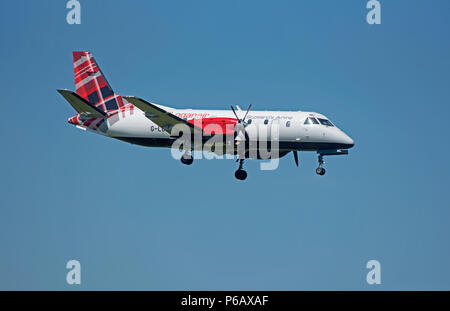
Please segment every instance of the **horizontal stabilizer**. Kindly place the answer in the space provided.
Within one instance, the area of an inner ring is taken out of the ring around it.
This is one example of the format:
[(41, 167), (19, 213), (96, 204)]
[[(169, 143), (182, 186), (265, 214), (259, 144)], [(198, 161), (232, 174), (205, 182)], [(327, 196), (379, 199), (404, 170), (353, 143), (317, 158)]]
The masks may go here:
[(92, 118), (102, 118), (106, 116), (106, 113), (105, 113), (96, 107), (92, 105), (84, 99), (77, 94), (69, 90), (57, 90), (71, 105), (78, 113), (85, 115)]

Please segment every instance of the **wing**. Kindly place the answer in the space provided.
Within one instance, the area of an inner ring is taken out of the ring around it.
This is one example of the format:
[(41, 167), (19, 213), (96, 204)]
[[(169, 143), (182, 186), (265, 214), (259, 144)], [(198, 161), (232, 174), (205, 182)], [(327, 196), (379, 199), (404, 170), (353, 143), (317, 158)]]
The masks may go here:
[(195, 131), (203, 132), (201, 128), (180, 118), (157, 106), (142, 99), (135, 97), (130, 97), (124, 96), (125, 99), (132, 104), (137, 107), (145, 113), (146, 117), (165, 130), (170, 133), (173, 127), (178, 124), (183, 124), (187, 126), (191, 130), (191, 134), (194, 134)]
[(105, 113), (94, 106), (92, 105), (84, 99), (77, 94), (69, 90), (57, 90), (71, 105), (77, 112), (86, 116), (90, 118), (103, 118), (107, 115)]

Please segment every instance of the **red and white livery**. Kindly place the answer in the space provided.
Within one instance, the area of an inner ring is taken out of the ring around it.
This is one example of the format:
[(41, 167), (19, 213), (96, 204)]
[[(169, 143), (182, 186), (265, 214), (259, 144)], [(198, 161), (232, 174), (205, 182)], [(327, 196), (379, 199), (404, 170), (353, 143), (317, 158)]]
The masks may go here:
[[(237, 155), (239, 162), (239, 167), (235, 174), (236, 178), (246, 180), (247, 174), (243, 167), (244, 160), (248, 158), (263, 159), (262, 147), (265, 151), (270, 150), (270, 158), (280, 158), (289, 153), (293, 153), (296, 165), (298, 166), (298, 151), (317, 151), (319, 164), (316, 174), (325, 175), (323, 156), (348, 154), (348, 149), (354, 146), (353, 140), (321, 114), (313, 112), (295, 111), (250, 111), (251, 104), (245, 112), (237, 106), (237, 111), (232, 107), (228, 110), (177, 109), (155, 104), (136, 97), (126, 97), (115, 94), (90, 52), (73, 52), (75, 83), (75, 92), (68, 90), (57, 90), (78, 113), (67, 121), (79, 128), (131, 143), (151, 147), (180, 148), (180, 144), (174, 144), (183, 137), (183, 148), (185, 152), (181, 159), (182, 163), (189, 165), (193, 162), (192, 150), (203, 150), (208, 145), (208, 150), (220, 155), (226, 154)], [(193, 139), (191, 143), (185, 142), (186, 138)], [(265, 135), (260, 135), (261, 131), (265, 131)], [(258, 142), (253, 144), (253, 140)]]

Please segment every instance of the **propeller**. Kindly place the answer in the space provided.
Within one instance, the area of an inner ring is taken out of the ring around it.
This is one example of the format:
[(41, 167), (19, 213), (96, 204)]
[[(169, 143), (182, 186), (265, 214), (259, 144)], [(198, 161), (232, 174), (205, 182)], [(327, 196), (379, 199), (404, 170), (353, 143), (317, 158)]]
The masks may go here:
[(298, 154), (296, 150), (295, 150), (291, 152), (293, 152), (293, 153), (296, 166), (298, 167), (299, 163), (298, 165)]
[(245, 123), (245, 120), (252, 106), (252, 104), (250, 104), (245, 114), (243, 119), (241, 119), (238, 117), (236, 112), (234, 108), (232, 107), (234, 106), (230, 106), (235, 116), (239, 123)]
[(237, 120), (238, 120), (235, 126), (235, 137), (239, 135), (241, 132), (245, 134), (245, 127), (247, 126), (247, 122), (246, 124), (245, 120), (252, 106), (252, 104), (250, 104), (243, 118), (241, 120), (238, 116), (233, 106), (230, 106)]

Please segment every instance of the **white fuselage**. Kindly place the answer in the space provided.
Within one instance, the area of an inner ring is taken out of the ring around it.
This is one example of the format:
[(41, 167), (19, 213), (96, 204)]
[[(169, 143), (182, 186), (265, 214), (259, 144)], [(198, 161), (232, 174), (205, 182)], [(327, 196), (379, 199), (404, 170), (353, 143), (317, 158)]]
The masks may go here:
[[(276, 124), (278, 128), (278, 136), (280, 149), (291, 150), (316, 150), (347, 149), (352, 147), (354, 143), (352, 139), (341, 130), (332, 124), (326, 125), (320, 123), (316, 124), (312, 122), (309, 124), (305, 124), (305, 120), (310, 117), (316, 120), (328, 120), (324, 115), (314, 112), (292, 111), (251, 111), (246, 118), (248, 123), (247, 130), (249, 131), (253, 128), (262, 128), (267, 127), (269, 131)], [(104, 127), (103, 134), (111, 137), (138, 144), (147, 146), (162, 147), (170, 147), (173, 140), (168, 132), (163, 129), (146, 117), (145, 113), (136, 108), (118, 113), (115, 117), (108, 117), (107, 128)], [(205, 110), (183, 109), (175, 109), (158, 105), (172, 114), (189, 121), (210, 118), (235, 118), (232, 111), (224, 110)], [(239, 113), (243, 114), (246, 112), (240, 111)]]

